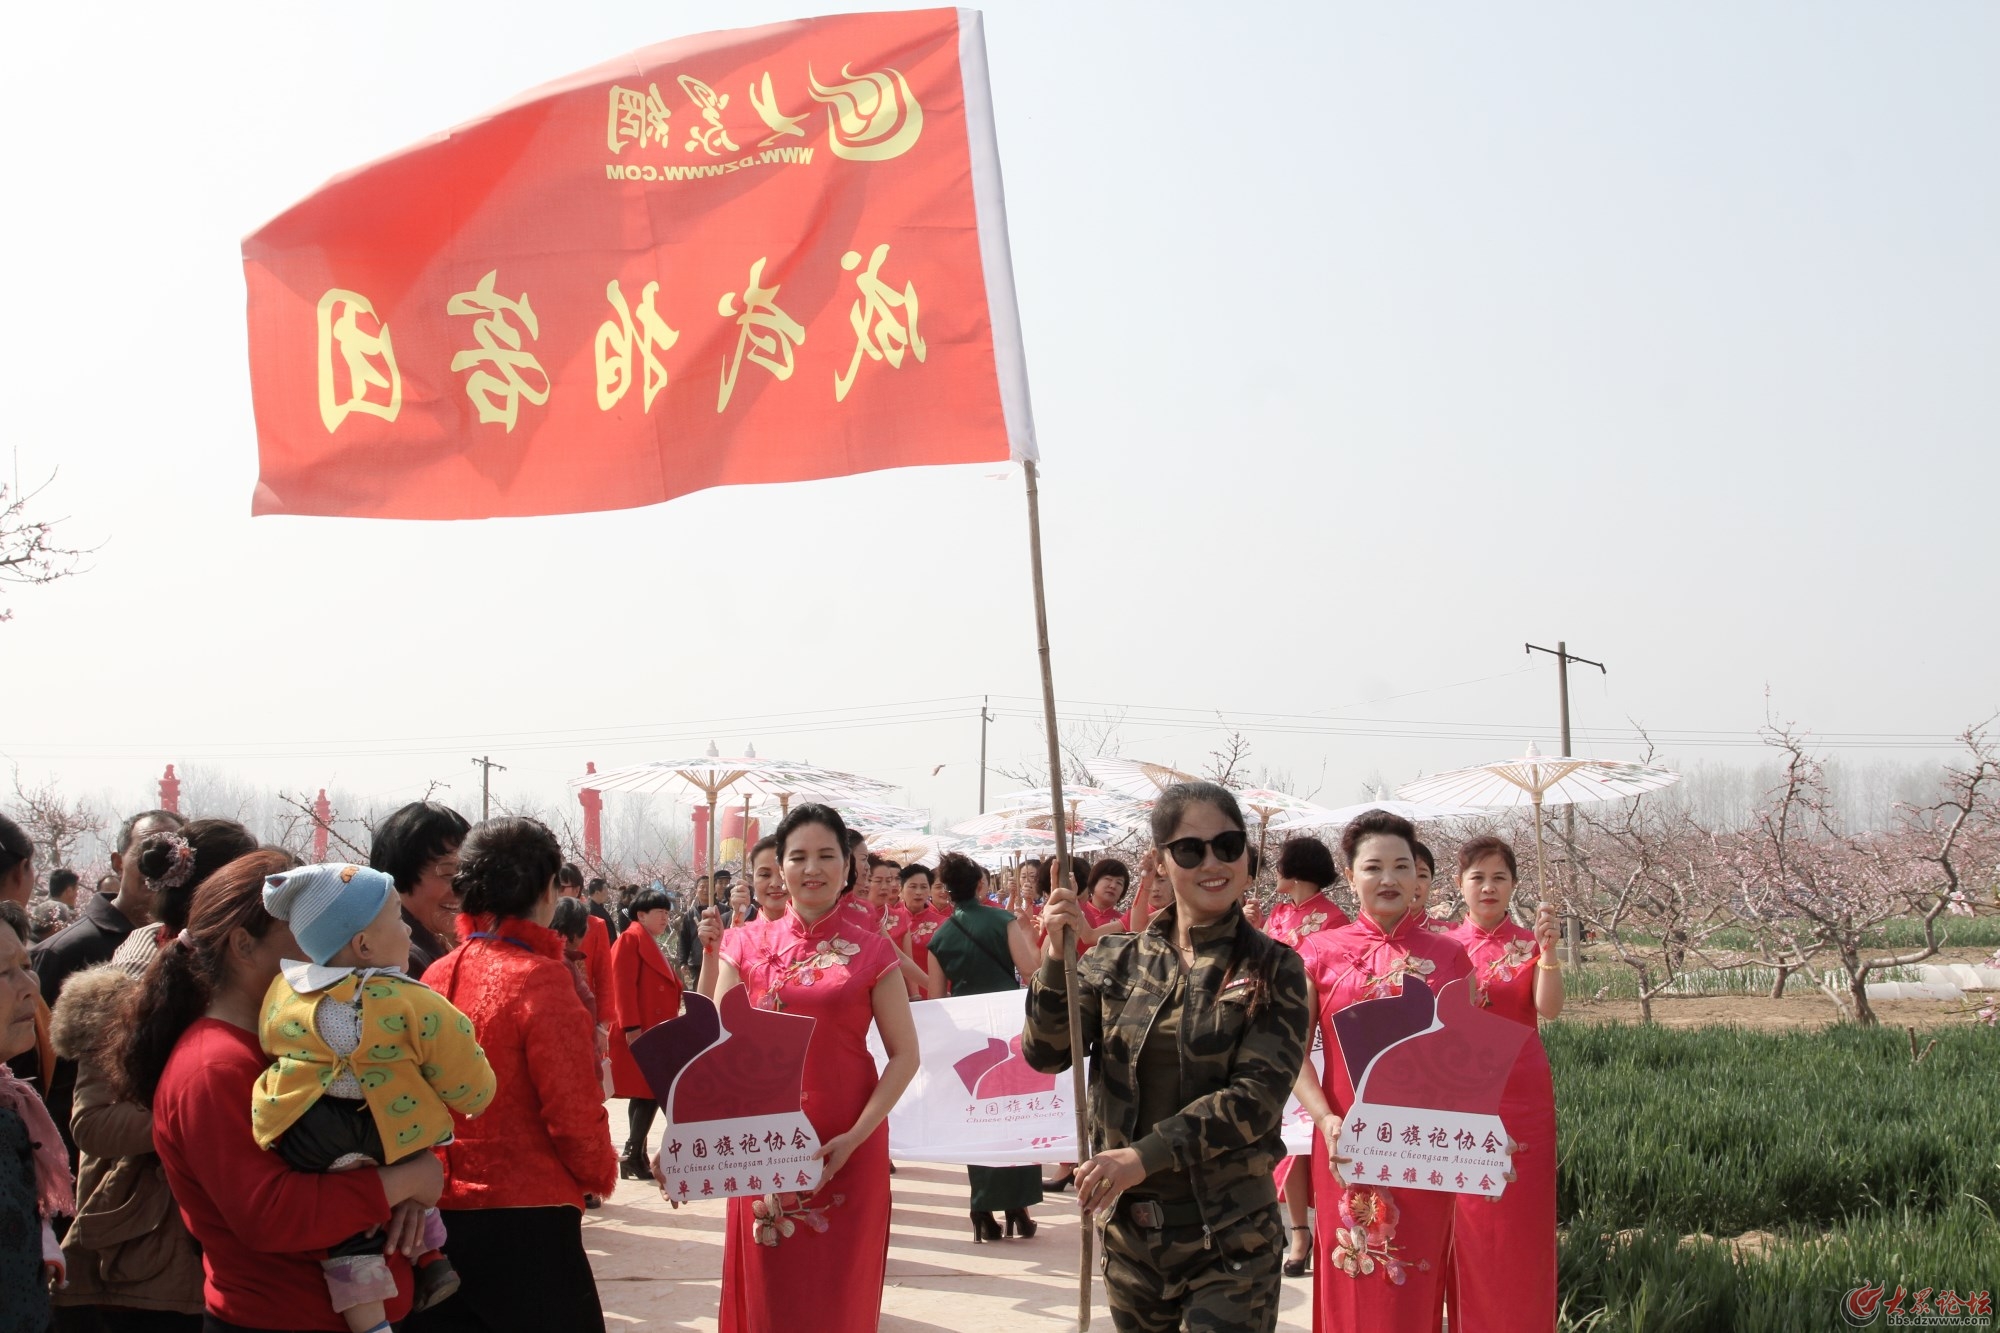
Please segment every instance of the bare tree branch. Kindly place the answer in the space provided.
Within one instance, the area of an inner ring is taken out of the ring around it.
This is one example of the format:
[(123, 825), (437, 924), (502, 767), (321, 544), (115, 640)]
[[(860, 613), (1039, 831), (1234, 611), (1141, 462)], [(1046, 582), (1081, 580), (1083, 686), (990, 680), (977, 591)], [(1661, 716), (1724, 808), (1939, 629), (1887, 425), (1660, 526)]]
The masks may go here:
[[(77, 549), (60, 544), (55, 529), (65, 520), (31, 518), (30, 509), (50, 483), (16, 496), (8, 483), (0, 483), (0, 581), (26, 585), (47, 584), (80, 572), (83, 559), (99, 548)], [(11, 619), (13, 610), (0, 606), (0, 621)]]
[(20, 824), (34, 843), (38, 859), (49, 869), (72, 866), (80, 843), (89, 838), (101, 838), (108, 823), (107, 816), (82, 799), (67, 801), (53, 783), (25, 788), (17, 765), (13, 770), (13, 806)]

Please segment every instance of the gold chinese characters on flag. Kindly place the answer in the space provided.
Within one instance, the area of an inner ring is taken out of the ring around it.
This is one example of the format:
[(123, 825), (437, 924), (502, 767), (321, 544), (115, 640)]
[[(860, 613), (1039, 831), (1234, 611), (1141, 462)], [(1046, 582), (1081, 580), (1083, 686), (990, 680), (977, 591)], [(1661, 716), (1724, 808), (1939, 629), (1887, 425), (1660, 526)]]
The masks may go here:
[(668, 42), (531, 92), (477, 120), (336, 179), (245, 240), (251, 367), (261, 465), (254, 512), (439, 519), (576, 512), (652, 504), (710, 486), (819, 478), (894, 467), (1035, 457), (978, 12), (947, 9), (828, 17)]

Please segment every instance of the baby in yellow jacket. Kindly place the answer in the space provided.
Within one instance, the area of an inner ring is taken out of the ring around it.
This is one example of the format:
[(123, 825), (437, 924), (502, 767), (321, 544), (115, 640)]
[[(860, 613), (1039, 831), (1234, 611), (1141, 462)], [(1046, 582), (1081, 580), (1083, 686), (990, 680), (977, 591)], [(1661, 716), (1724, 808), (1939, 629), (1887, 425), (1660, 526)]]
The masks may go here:
[[(259, 1037), (272, 1061), (253, 1094), (253, 1130), (260, 1147), (277, 1150), (295, 1170), (334, 1171), (365, 1165), (388, 1165), (451, 1140), (453, 1112), (470, 1118), (483, 1111), (495, 1092), (495, 1077), (468, 1019), (444, 998), (407, 976), (410, 938), (390, 876), (356, 865), (321, 864), (268, 876), (263, 895), (268, 912), (287, 923), (310, 962), (287, 961), (266, 994)], [(323, 1259), (332, 1303), (352, 1333), (387, 1333), (386, 1303), (396, 1292), (378, 1234), (351, 1237)], [(435, 1305), (457, 1290), (459, 1280), (440, 1250), (445, 1232), (433, 1208), (425, 1217), (426, 1254), (418, 1260), (413, 1310)]]

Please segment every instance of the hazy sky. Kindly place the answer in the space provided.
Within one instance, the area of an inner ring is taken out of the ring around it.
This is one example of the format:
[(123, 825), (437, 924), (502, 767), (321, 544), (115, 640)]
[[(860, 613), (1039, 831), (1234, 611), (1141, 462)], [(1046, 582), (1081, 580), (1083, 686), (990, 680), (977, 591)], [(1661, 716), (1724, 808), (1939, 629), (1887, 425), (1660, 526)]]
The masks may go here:
[[(1337, 802), (1364, 784), (1555, 745), (1554, 667), (1521, 645), (1561, 638), (1612, 669), (1575, 678), (1579, 752), (1627, 756), (1637, 718), (1676, 761), (1749, 759), (1766, 704), (1832, 738), (1934, 741), (2000, 706), (1991, 600), (2000, 348), (2000, 9), (1988, 4), (998, 4), (985, 15), (1019, 296), (1041, 443), (1056, 680), (1069, 712), (1125, 707), (1124, 753), (1194, 766), (1222, 739), (1218, 710), (1249, 727), (1255, 756)], [(1040, 749), (1021, 481), (1011, 467), (934, 469), (699, 494), (651, 510), (449, 525), (248, 517), (256, 461), (246, 367), (239, 239), (335, 173), (466, 119), (529, 86), (671, 36), (798, 17), (792, 3), (33, 6), (14, 15), (0, 61), (6, 141), (9, 430), (24, 483), (61, 471), (44, 504), (76, 542), (107, 542), (84, 577), (7, 594), (8, 708), (0, 745), (26, 778), (137, 795), (167, 761), (395, 801), (439, 777), (476, 808), (475, 752), (509, 764), (501, 789), (553, 798), (581, 767), (697, 753), (709, 742), (876, 773), (949, 820), (975, 806), (979, 694), (1001, 695), (995, 761), (1030, 759)]]

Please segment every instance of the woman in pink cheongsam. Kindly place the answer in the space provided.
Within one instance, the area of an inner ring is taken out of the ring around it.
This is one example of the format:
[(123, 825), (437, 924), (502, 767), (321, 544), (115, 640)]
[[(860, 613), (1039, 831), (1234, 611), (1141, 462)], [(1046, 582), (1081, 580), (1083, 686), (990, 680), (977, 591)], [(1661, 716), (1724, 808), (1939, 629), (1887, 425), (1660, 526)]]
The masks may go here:
[[(1499, 1117), (1518, 1146), (1512, 1163), (1515, 1176), (1498, 1199), (1458, 1195), (1453, 1240), (1445, 1269), (1452, 1333), (1550, 1333), (1556, 1326), (1556, 1122), (1551, 1069), (1538, 1034), (1523, 1047), (1502, 1098)], [(1517, 925), (1508, 914), (1516, 883), (1516, 860), (1510, 845), (1487, 835), (1468, 841), (1458, 852), (1458, 888), (1467, 905), (1467, 917), (1450, 936), (1466, 950), (1474, 970), (1475, 1002), (1532, 1029), (1561, 1013), (1564, 995), (1560, 965), (1554, 954), (1558, 931), (1555, 908), (1546, 902), (1538, 910), (1533, 931)]]
[[(918, 1047), (897, 949), (879, 930), (838, 905), (849, 875), (846, 828), (835, 810), (811, 804), (794, 808), (777, 829), (777, 851), (791, 905), (779, 919), (754, 921), (722, 933), (717, 996), (742, 984), (753, 1004), (816, 1018), (805, 1061), (802, 1106), (821, 1140), (824, 1175), (815, 1193), (801, 1198), (779, 1195), (781, 1217), (758, 1216), (757, 1200), (733, 1197), (728, 1204), (720, 1315), (720, 1333), (768, 1333), (809, 1325), (818, 1333), (873, 1333), (879, 1322), (891, 1216), (887, 1116), (918, 1068)], [(879, 1078), (866, 1042), (871, 1023), (877, 1027), (889, 1059)]]
[(1347, 1159), (1334, 1156), (1343, 1117), (1355, 1098), (1332, 1015), (1360, 1001), (1400, 995), (1409, 977), (1436, 989), (1472, 973), (1465, 951), (1447, 936), (1426, 929), (1416, 902), (1415, 832), (1410, 822), (1384, 811), (1368, 811), (1345, 826), (1340, 848), (1361, 913), (1352, 924), (1309, 936), (1299, 945), (1320, 1029), (1325, 1071), (1316, 1079), (1308, 1062), (1294, 1091), (1317, 1125), (1312, 1166), (1313, 1192), (1321, 1218), (1314, 1245), (1314, 1327), (1317, 1333), (1432, 1333), (1440, 1327), (1444, 1294), (1443, 1271), (1453, 1221), (1455, 1194), (1346, 1182), (1336, 1171)]
[[(1331, 851), (1316, 837), (1293, 837), (1282, 845), (1277, 866), (1279, 895), (1263, 927), (1271, 938), (1296, 950), (1308, 936), (1349, 925), (1349, 918), (1325, 893), (1338, 879)], [(1275, 1174), (1280, 1196), (1288, 1211), (1292, 1247), (1283, 1267), (1285, 1277), (1303, 1277), (1310, 1269), (1312, 1233), (1306, 1222), (1312, 1199), (1309, 1157), (1287, 1157), (1281, 1161)]]

